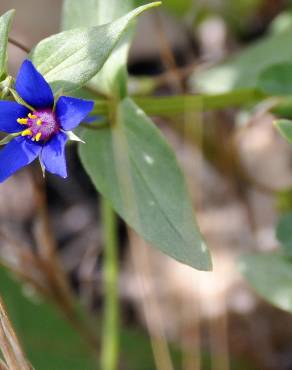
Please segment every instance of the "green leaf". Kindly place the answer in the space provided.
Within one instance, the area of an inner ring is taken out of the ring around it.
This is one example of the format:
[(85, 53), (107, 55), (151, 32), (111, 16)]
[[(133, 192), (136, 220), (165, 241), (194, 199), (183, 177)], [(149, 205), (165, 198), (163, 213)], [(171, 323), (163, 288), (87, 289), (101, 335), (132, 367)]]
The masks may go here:
[[(85, 0), (81, 2), (74, 0), (65, 0), (63, 7), (62, 27), (64, 30), (86, 26), (99, 26), (111, 22), (124, 15), (135, 8), (136, 0), (123, 0), (123, 2), (115, 0), (101, 1), (103, 0)], [(130, 41), (132, 32), (127, 32), (116, 47), (111, 55), (103, 67), (90, 83), (95, 89), (109, 96), (114, 95), (125, 96), (127, 89), (127, 59), (130, 46)], [(79, 17), (82, 12), (84, 17)]]
[(19, 335), (25, 351), (29, 360), (33, 365), (35, 369), (50, 370), (54, 369), (63, 370), (81, 370), (79, 369), (94, 370), (96, 367), (95, 360), (93, 355), (79, 335), (68, 323), (53, 306), (47, 303), (34, 299), (34, 301), (24, 296), (21, 285), (9, 276), (1, 266), (0, 271), (0, 292), (5, 302), (11, 319), (18, 335)]
[(279, 221), (277, 225), (276, 232), (277, 239), (280, 241), (282, 248), (284, 252), (287, 256), (292, 256), (292, 213), (287, 213), (282, 216)]
[(11, 10), (3, 14), (0, 18), (0, 79), (1, 81), (6, 74), (7, 72), (7, 54), (8, 36), (11, 26), (12, 20), (14, 16), (15, 12), (15, 10)]
[[(84, 0), (82, 3), (75, 0), (64, 0), (63, 4), (62, 21), (62, 29), (66, 30), (86, 26), (91, 27), (105, 24), (111, 22), (124, 15), (139, 5), (148, 5), (146, 4), (142, 4), (142, 1), (132, 0), (125, 0), (122, 2), (118, 0), (109, 0), (105, 1), (101, 0)], [(80, 15), (82, 11), (82, 18)]]
[(271, 66), (266, 69), (260, 74), (258, 83), (258, 87), (263, 91), (268, 94), (273, 95), (292, 95), (292, 63), (280, 63)]
[(187, 192), (185, 181), (174, 154), (162, 135), (145, 113), (135, 105), (131, 99), (125, 98), (116, 108), (116, 112), (111, 112), (117, 118), (112, 121), (112, 128), (100, 130), (86, 130), (83, 138), (86, 144), (79, 146), (81, 159), (84, 166), (97, 189), (111, 202), (114, 209), (130, 226), (146, 240), (168, 255), (186, 264), (201, 270), (208, 270), (211, 266), (209, 254), (198, 230), (194, 217), (190, 198)]
[(274, 123), (276, 127), (284, 138), (290, 143), (292, 144), (292, 121), (287, 119), (277, 119), (279, 120), (275, 120)]
[(241, 272), (256, 291), (260, 295), (268, 301), (277, 307), (292, 313), (292, 265), (291, 260), (284, 256), (276, 253), (268, 253), (256, 254), (243, 255), (240, 260), (239, 267)]
[(65, 31), (45, 39), (40, 42), (31, 53), (31, 58), (38, 69), (52, 86), (54, 91), (61, 89), (65, 92), (72, 91), (88, 82), (102, 67), (113, 50), (127, 30), (134, 19), (144, 11), (153, 7), (160, 5), (160, 2), (155, 2), (137, 8), (121, 18), (111, 23), (100, 26), (94, 27), (81, 28)]
[(210, 93), (220, 93), (238, 89), (249, 88), (253, 88), (257, 86), (259, 75), (267, 68), (272, 65), (284, 62), (291, 62), (292, 56), (292, 30), (279, 34), (266, 37), (240, 52), (225, 63), (218, 66), (193, 75), (192, 82), (198, 88), (202, 91)]

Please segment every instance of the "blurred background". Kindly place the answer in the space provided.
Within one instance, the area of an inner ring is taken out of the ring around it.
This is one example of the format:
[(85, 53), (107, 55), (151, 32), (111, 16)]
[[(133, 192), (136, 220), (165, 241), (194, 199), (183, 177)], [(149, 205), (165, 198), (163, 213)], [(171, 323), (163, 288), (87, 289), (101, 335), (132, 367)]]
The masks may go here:
[[(236, 261), (243, 252), (255, 250), (268, 251), (279, 248), (274, 231), (280, 212), (291, 208), (292, 172), (292, 150), (272, 127), (273, 116), (264, 105), (240, 109), (231, 108), (209, 112), (200, 112), (202, 131), (199, 137), (186, 138), (180, 128), (185, 118), (166, 119), (153, 117), (174, 148), (186, 175), (200, 227), (213, 256), (214, 271), (210, 273), (198, 272), (159, 253), (131, 232), (127, 233), (125, 224), (119, 221), (120, 263), (119, 292), (122, 311), (121, 355), (120, 368), (127, 370), (177, 369), (192, 370), (292, 370), (292, 315), (270, 305), (261, 299), (248, 285), (240, 274)], [(38, 280), (45, 286), (41, 272), (33, 263), (33, 251), (37, 249), (36, 240), (42, 241), (42, 220), (46, 193), (48, 204), (48, 212), (63, 266), (75, 291), (83, 304), (98, 316), (103, 305), (102, 276), (102, 243), (98, 196), (80, 164), (75, 148), (73, 144), (68, 150), (70, 178), (63, 180), (48, 174), (44, 189), (36, 187), (32, 172), (26, 168), (0, 186), (0, 258), (3, 265), (25, 278), (26, 283), (21, 285), (3, 270), (0, 280), (0, 287), (30, 358), (38, 369), (92, 369), (88, 354), (81, 351), (79, 343), (62, 320), (36, 293), (32, 282)], [(129, 88), (132, 94), (168, 95), (200, 92), (200, 89), (217, 92), (230, 80), (202, 78), (197, 84), (197, 75), (269, 34), (292, 28), (292, 5), (290, 1), (278, 0), (164, 0), (162, 9), (149, 12), (140, 18), (129, 59)], [(0, 0), (0, 14), (15, 7), (16, 13), (11, 34), (12, 38), (31, 48), (40, 40), (60, 30), (62, 0)], [(9, 50), (10, 74), (15, 75), (26, 54), (10, 43)], [(50, 365), (43, 359), (49, 354), (52, 358)]]

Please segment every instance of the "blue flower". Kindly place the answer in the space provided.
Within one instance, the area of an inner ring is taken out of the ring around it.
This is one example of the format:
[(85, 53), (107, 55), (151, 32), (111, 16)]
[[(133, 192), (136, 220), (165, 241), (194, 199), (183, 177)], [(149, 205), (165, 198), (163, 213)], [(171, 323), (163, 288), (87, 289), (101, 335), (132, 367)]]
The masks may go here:
[[(54, 105), (54, 97), (50, 86), (29, 60), (25, 60), (22, 65), (16, 79), (15, 88), (18, 95), (22, 98), (26, 105), (22, 105), (16, 102), (6, 101), (0, 101), (0, 131), (10, 134), (13, 138), (0, 153), (0, 182), (4, 181), (19, 169), (29, 164), (38, 157), (44, 169), (63, 178), (67, 178), (67, 169), (65, 155), (65, 145), (72, 132), (88, 114), (92, 111), (94, 103), (91, 101), (64, 96), (59, 97)], [(26, 106), (34, 107), (30, 110)]]

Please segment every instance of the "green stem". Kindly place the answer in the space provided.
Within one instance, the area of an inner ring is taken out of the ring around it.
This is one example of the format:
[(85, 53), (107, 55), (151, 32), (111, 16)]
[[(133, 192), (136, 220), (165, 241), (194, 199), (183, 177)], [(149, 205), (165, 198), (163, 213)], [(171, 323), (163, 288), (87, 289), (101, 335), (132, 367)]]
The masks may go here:
[(102, 215), (104, 231), (104, 240), (105, 244), (104, 253), (104, 266), (103, 270), (104, 282), (104, 288), (105, 296), (104, 301), (103, 322), (102, 342), (101, 353), (101, 370), (117, 370), (119, 347), (119, 312), (118, 289), (118, 254), (117, 233), (116, 216), (108, 201), (103, 198), (102, 203)]
[[(133, 97), (133, 99), (141, 109), (145, 111), (146, 114), (170, 117), (174, 115), (190, 112), (197, 110), (207, 111), (226, 108), (234, 106), (239, 106), (260, 101), (267, 96), (257, 89), (242, 89), (220, 94), (206, 95), (188, 95), (166, 96), (163, 97), (159, 96), (150, 97), (146, 96)], [(94, 113), (104, 115), (108, 113), (110, 102), (100, 98), (95, 101), (95, 108)]]
[(149, 115), (154, 115), (171, 116), (178, 114), (189, 112), (199, 109), (204, 111), (220, 109), (234, 106), (238, 106), (257, 101), (263, 99), (264, 95), (256, 89), (246, 89), (226, 93), (210, 95), (184, 95), (161, 97), (138, 97), (134, 98), (135, 102)]
[(203, 101), (203, 105), (206, 110), (213, 110), (231, 107), (234, 106), (239, 106), (244, 105), (262, 100), (268, 96), (259, 90), (254, 88), (249, 88), (251, 89), (246, 89), (236, 90), (229, 92), (220, 94), (206, 95), (202, 95)]

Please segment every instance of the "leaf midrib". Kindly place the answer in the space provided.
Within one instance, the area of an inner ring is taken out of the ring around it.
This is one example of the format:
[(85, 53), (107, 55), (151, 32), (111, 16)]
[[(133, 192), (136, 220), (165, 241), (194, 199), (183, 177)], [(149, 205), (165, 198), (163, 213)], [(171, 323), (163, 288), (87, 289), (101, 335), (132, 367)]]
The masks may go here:
[[(188, 243), (186, 244), (191, 245), (188, 241), (184, 239), (180, 232), (172, 221), (168, 214), (166, 213), (160, 205), (160, 203), (157, 198), (155, 194), (151, 189), (148, 184), (147, 180), (140, 169), (133, 156), (130, 151), (129, 155), (130, 159), (133, 164), (133, 166), (140, 177), (143, 181), (147, 190), (154, 199), (159, 208), (158, 208), (160, 212), (165, 218), (170, 227), (174, 230), (178, 237), (182, 242), (184, 244)], [(185, 248), (183, 248), (185, 258), (186, 257), (187, 258), (190, 257), (185, 255)]]

